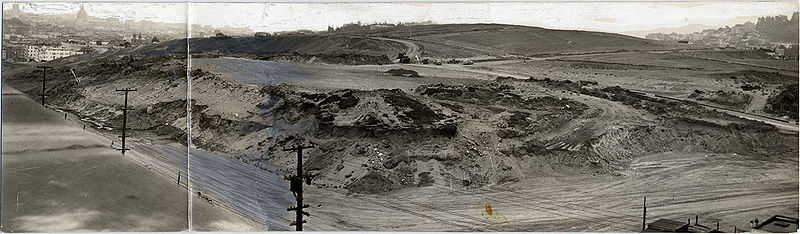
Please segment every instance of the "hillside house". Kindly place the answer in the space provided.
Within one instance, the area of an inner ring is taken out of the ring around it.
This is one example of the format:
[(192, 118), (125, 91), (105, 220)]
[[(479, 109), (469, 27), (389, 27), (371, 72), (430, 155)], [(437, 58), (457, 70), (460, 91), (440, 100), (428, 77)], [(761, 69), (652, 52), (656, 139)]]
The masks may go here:
[(797, 61), (800, 56), (798, 56), (798, 45), (795, 44), (788, 47), (784, 53), (784, 59), (789, 60), (793, 60)]

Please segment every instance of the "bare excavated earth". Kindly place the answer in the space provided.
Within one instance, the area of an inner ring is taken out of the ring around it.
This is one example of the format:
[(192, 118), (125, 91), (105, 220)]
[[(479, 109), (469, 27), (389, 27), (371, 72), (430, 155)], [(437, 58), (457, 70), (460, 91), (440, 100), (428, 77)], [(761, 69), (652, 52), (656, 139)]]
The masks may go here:
[[(311, 218), (310, 230), (537, 230), (564, 231), (564, 225), (575, 231), (636, 231), (640, 222), (636, 206), (643, 195), (654, 201), (654, 217), (675, 218), (699, 213), (725, 225), (747, 227), (747, 217), (764, 217), (773, 214), (791, 214), (796, 208), (796, 132), (779, 130), (770, 125), (737, 117), (689, 102), (663, 99), (591, 81), (576, 81), (533, 78), (496, 77), (492, 80), (438, 76), (445, 73), (419, 72), (423, 78), (399, 77), (372, 71), (375, 67), (343, 68), (340, 72), (382, 82), (365, 89), (359, 84), (347, 82), (352, 77), (339, 78), (316, 74), (278, 84), (246, 83), (207, 65), (204, 76), (195, 78), (193, 95), (199, 105), (208, 105), (202, 115), (220, 115), (220, 119), (208, 122), (199, 118), (195, 128), (196, 145), (236, 154), (235, 159), (256, 165), (274, 165), (291, 172), (296, 157), (281, 150), (283, 146), (304, 143), (317, 145), (306, 153), (305, 170), (317, 175), (309, 200), (321, 206), (311, 211), (323, 213)], [(418, 79), (424, 84), (411, 89), (396, 80)], [(362, 217), (365, 205), (371, 214), (367, 219), (346, 215), (352, 213)], [(319, 79), (330, 81), (321, 87), (310, 81)], [(488, 214), (487, 205), (494, 207), (492, 214)], [(606, 220), (624, 219), (619, 224)]]

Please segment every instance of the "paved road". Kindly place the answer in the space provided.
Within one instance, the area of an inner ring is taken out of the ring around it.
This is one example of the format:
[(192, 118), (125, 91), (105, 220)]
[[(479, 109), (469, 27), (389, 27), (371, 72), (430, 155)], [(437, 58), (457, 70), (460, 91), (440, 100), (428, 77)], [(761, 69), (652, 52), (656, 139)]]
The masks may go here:
[(188, 192), (174, 182), (169, 181), (109, 147), (109, 142), (84, 130), (78, 124), (64, 119), (64, 115), (45, 108), (21, 93), (7, 86), (2, 87), (2, 232), (64, 232), (87, 231), (99, 232), (114, 231), (182, 231), (188, 229), (187, 208)]
[[(245, 231), (286, 230), (288, 222), (280, 217), (269, 216), (270, 212), (248, 213), (239, 210), (252, 211), (254, 206), (283, 215), (286, 207), (285, 202), (270, 202), (288, 200), (280, 178), (242, 163), (192, 149), (192, 180), (194, 191), (209, 192), (199, 196), (192, 194), (193, 205), (190, 211), (187, 187), (187, 151), (185, 145), (130, 138), (129, 145), (132, 150), (124, 156), (110, 147), (110, 141), (114, 136), (88, 129), (75, 121), (65, 120), (63, 114), (45, 108), (13, 88), (3, 86), (2, 146), (2, 231), (8, 232), (33, 231), (37, 232), (104, 231), (188, 231), (191, 216), (191, 229), (197, 231)], [(248, 196), (261, 196), (262, 202), (247, 200)], [(252, 203), (251, 207), (230, 201)], [(209, 203), (201, 197), (217, 199)], [(250, 220), (265, 216), (258, 223)], [(260, 183), (258, 192), (251, 188)], [(269, 190), (270, 186), (278, 189)]]

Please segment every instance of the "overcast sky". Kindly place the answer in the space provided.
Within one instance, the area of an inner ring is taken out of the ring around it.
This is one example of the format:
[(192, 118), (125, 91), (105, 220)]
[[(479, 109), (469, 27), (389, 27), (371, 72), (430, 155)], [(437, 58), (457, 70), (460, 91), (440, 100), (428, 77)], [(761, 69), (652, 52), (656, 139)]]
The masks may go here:
[[(765, 15), (790, 14), (799, 9), (796, 1), (776, 2), (569, 2), (436, 3), (189, 3), (189, 19), (190, 23), (218, 26), (248, 27), (255, 31), (285, 31), (301, 29), (324, 30), (328, 25), (339, 26), (346, 23), (359, 21), (363, 23), (384, 22), (392, 23), (430, 21), (437, 23), (498, 23), (524, 25), (563, 29), (577, 29), (610, 32), (645, 31), (657, 28), (669, 28), (695, 24), (703, 24), (717, 27), (722, 25), (739, 23)], [(102, 18), (113, 17), (125, 20), (146, 20), (179, 23), (186, 23), (186, 3), (87, 3), (83, 5), (88, 15)], [(77, 12), (79, 5), (75, 3), (19, 3), (24, 12), (53, 14)], [(11, 8), (12, 3), (5, 2), (4, 9)]]

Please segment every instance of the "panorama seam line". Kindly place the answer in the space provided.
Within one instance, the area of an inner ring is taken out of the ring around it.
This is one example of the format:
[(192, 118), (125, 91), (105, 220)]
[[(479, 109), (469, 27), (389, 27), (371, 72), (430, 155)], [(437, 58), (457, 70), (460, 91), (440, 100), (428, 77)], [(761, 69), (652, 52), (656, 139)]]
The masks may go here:
[(187, 134), (186, 155), (187, 193), (188, 200), (187, 203), (187, 211), (188, 231), (194, 231), (193, 222), (193, 192), (191, 180), (190, 153), (190, 149), (192, 145), (192, 121), (193, 123), (192, 114), (193, 110), (192, 109), (191, 93), (192, 89), (191, 76), (191, 59), (190, 48), (191, 28), (190, 17), (191, 19), (191, 5), (188, 0), (185, 2), (186, 30), (186, 75), (187, 89), (186, 93), (187, 99), (186, 103), (187, 123)]

